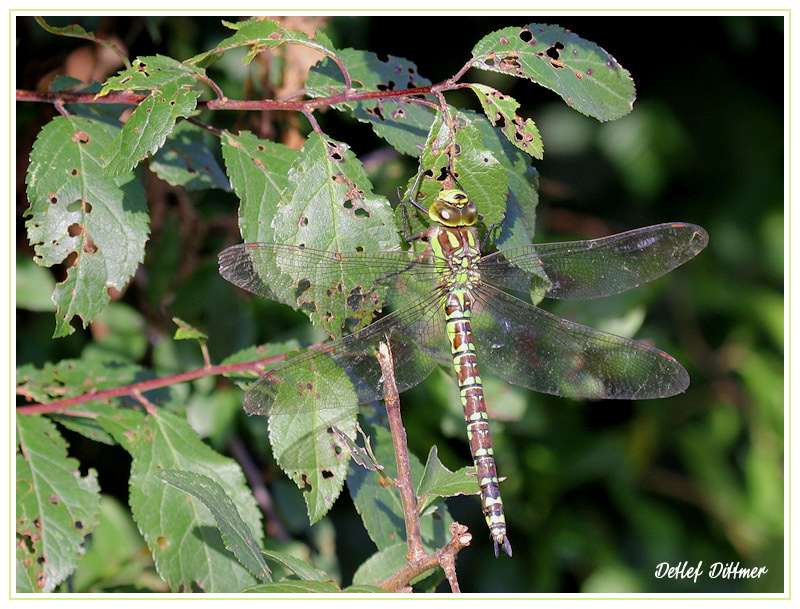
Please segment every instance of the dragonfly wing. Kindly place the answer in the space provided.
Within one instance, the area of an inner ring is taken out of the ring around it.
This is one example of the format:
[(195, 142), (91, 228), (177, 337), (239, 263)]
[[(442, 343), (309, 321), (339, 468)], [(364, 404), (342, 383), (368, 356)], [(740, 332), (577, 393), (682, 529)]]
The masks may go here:
[(472, 324), (479, 361), (508, 382), (536, 391), (567, 397), (610, 399), (639, 399), (669, 397), (685, 391), (689, 383), (688, 374), (677, 360), (660, 350), (642, 343), (583, 326), (560, 318), (489, 286), (483, 286), (475, 292), (476, 298)]
[(530, 292), (550, 298), (570, 300), (592, 299), (621, 293), (662, 276), (696, 256), (708, 244), (708, 235), (704, 229), (694, 224), (680, 223), (668, 223), (633, 230), (595, 240), (544, 244), (514, 247), (486, 256), (480, 263), (482, 279), (487, 283), (505, 289), (526, 293)]
[(433, 292), (374, 322), (362, 330), (294, 358), (273, 370), (254, 383), (245, 395), (245, 409), (249, 414), (270, 415), (293, 414), (356, 405), (383, 398), (382, 372), (376, 356), (379, 342), (389, 340), (393, 354), (396, 380), (399, 391), (404, 391), (424, 380), (434, 368), (447, 341), (444, 331), (443, 310), (439, 298)]

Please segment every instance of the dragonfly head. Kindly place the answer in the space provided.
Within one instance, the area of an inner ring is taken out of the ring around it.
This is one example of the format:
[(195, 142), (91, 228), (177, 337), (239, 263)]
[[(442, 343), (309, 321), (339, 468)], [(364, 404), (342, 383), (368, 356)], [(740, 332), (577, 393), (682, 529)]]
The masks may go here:
[(430, 217), (439, 223), (447, 227), (470, 226), (474, 225), (478, 219), (478, 213), (476, 205), (471, 201), (464, 191), (457, 189), (443, 189), (439, 193), (434, 201), (428, 210)]

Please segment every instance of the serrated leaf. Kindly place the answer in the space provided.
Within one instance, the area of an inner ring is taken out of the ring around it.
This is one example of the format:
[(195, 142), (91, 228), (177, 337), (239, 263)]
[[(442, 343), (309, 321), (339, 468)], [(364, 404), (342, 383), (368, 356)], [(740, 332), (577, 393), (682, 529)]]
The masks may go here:
[(55, 118), (42, 129), (34, 145), (27, 179), (27, 194), (30, 206), (26, 213), (29, 239), (36, 252), (35, 262), (43, 266), (50, 266), (65, 261), (72, 254), (65, 281), (57, 285), (53, 297), (57, 307), (55, 337), (64, 336), (73, 332), (70, 322), (76, 314), (82, 318), (84, 327), (108, 304), (108, 287), (122, 290), (143, 259), (145, 243), (149, 233), (147, 210), (143, 187), (131, 173), (111, 180), (104, 176), (100, 157), (118, 131), (105, 123), (75, 116)]
[(299, 155), (297, 151), (281, 144), (261, 139), (246, 131), (236, 136), (223, 131), (222, 142), (222, 152), (231, 184), (241, 203), (239, 210), (239, 228), (245, 242), (274, 242), (273, 220), (283, 192), (289, 185), (288, 174), (291, 167)]
[(106, 176), (113, 177), (128, 173), (142, 160), (160, 148), (174, 127), (178, 117), (189, 117), (195, 109), (201, 91), (193, 89), (199, 71), (171, 58), (158, 56), (136, 58), (132, 67), (109, 79), (99, 95), (104, 95), (111, 90), (130, 89), (146, 89), (151, 93), (138, 105), (104, 155)]
[[(478, 208), (483, 224), (487, 227), (502, 220), (508, 191), (508, 179), (504, 169), (493, 152), (485, 146), (481, 132), (475, 125), (475, 120), (486, 120), (475, 113), (458, 111), (450, 107), (455, 134), (451, 132), (446, 122), (439, 115), (432, 126), (419, 165), (425, 169), (417, 190), (413, 193), (417, 201), (428, 208), (444, 185), (449, 175), (448, 170), (450, 158), (459, 184)], [(415, 235), (430, 226), (431, 222), (427, 216), (407, 205), (406, 210), (410, 233)], [(413, 187), (414, 178), (409, 181), (405, 199)], [(397, 214), (402, 214), (402, 209), (398, 208)]]
[[(398, 244), (399, 237), (394, 214), (387, 199), (372, 193), (372, 185), (360, 162), (345, 144), (313, 133), (308, 139), (289, 173), (289, 183), (280, 202), (274, 224), (275, 241), (322, 250), (344, 252), (385, 250)], [(340, 337), (344, 326), (351, 323), (353, 327), (369, 322), (380, 303), (374, 303), (374, 307), (359, 306), (356, 310), (346, 302), (352, 291), (370, 285), (374, 278), (364, 277), (363, 272), (352, 275), (344, 271), (336, 285), (316, 281), (313, 275), (314, 269), (298, 269), (290, 265), (283, 268), (278, 260), (279, 269), (297, 285), (308, 283), (308, 287), (294, 303), (286, 302), (295, 308), (312, 309), (310, 317), (315, 326), (324, 328), (331, 336)]]
[(209, 477), (193, 472), (164, 469), (158, 474), (163, 481), (199, 499), (211, 512), (215, 519), (226, 546), (249, 571), (262, 581), (271, 581), (269, 569), (249, 528), (242, 519), (235, 505), (222, 487)]
[[(427, 134), (435, 117), (435, 110), (403, 98), (376, 98), (357, 102), (347, 102), (335, 105), (338, 110), (350, 112), (357, 120), (370, 124), (377, 135), (383, 138), (398, 151), (413, 156), (419, 156)], [(352, 90), (357, 93), (368, 91), (399, 90), (429, 86), (431, 82), (418, 74), (415, 64), (405, 59), (391, 56), (385, 61), (380, 60), (375, 53), (353, 49), (343, 49), (337, 53), (347, 70), (352, 82)], [(309, 96), (317, 98), (331, 96), (345, 91), (346, 85), (342, 71), (333, 59), (327, 58), (311, 68), (306, 83), (306, 91)]]
[(615, 119), (630, 113), (635, 97), (635, 87), (628, 71), (621, 67), (613, 57), (593, 42), (586, 41), (573, 33), (555, 25), (530, 24), (522, 28), (512, 27), (502, 29), (485, 36), (473, 49), (473, 67), (529, 79), (557, 93), (571, 106), (583, 113), (603, 121)]
[(353, 405), (293, 415), (269, 417), (269, 434), (273, 456), (283, 470), (303, 492), (311, 525), (318, 522), (330, 509), (342, 490), (347, 472), (349, 452), (339, 436), (332, 431), (333, 426), (350, 436), (354, 435), (357, 410), (355, 390), (351, 399), (342, 398), (342, 403)]
[(76, 567), (84, 539), (96, 527), (96, 517), (100, 509), (99, 490), (95, 470), (90, 470), (85, 478), (80, 475), (78, 461), (67, 456), (67, 445), (52, 422), (39, 415), (27, 416), (19, 415), (16, 420), (17, 438), (16, 473), (16, 520), (17, 592), (52, 592)]
[(238, 465), (233, 461), (216, 453), (201, 440), (187, 422), (165, 410), (159, 410), (156, 415), (149, 415), (136, 426), (126, 431), (119, 427), (111, 431), (118, 438), (124, 436), (124, 446), (133, 457), (130, 480), (130, 504), (133, 516), (153, 555), (158, 573), (174, 591), (236, 592), (255, 584), (257, 579), (226, 550), (212, 514), (198, 500), (188, 500), (185, 493), (162, 483), (159, 478), (160, 470), (175, 469), (202, 474), (218, 483), (235, 504), (258, 544), (262, 544), (261, 514)]
[[(347, 485), (356, 508), (371, 539), (380, 550), (387, 549), (401, 540), (406, 540), (405, 520), (399, 492), (395, 487), (386, 487), (380, 475), (356, 465), (351, 465), (347, 480)], [(363, 424), (364, 433), (369, 436), (375, 457), (385, 468), (384, 473), (390, 480), (397, 477), (396, 460), (391, 435), (386, 425), (384, 412), (364, 406), (361, 410), (365, 420)], [(423, 545), (429, 552), (443, 546), (450, 538), (449, 529), (452, 519), (445, 506), (440, 506), (436, 514), (431, 513), (420, 519), (420, 525)], [(416, 482), (422, 479), (424, 466), (414, 454), (409, 455), (412, 479)]]
[(460, 495), (475, 495), (480, 494), (480, 489), (476, 475), (474, 466), (466, 466), (455, 472), (448, 470), (441, 462), (438, 457), (438, 449), (434, 446), (431, 450), (422, 476), (416, 491), (416, 496), (421, 499), (419, 509), (424, 514), (430, 506), (436, 504), (435, 498), (448, 497)]
[(208, 144), (206, 134), (198, 128), (185, 121), (176, 125), (161, 148), (154, 155), (149, 166), (160, 178), (173, 185), (180, 186), (189, 191), (208, 189), (230, 190), (230, 181), (218, 163)]
[(522, 119), (516, 112), (520, 104), (513, 98), (493, 88), (480, 84), (471, 84), (470, 88), (475, 91), (487, 117), (495, 127), (501, 122), (500, 129), (510, 142), (523, 151), (538, 159), (542, 159), (543, 151), (543, 143), (538, 130), (531, 119)]
[(482, 135), (482, 142), (496, 157), (505, 171), (508, 182), (508, 192), (501, 230), (493, 235), (496, 246), (501, 250), (516, 245), (527, 245), (533, 242), (535, 232), (536, 210), (538, 203), (538, 173), (531, 163), (531, 158), (514, 146), (504, 137), (498, 134), (498, 129), (491, 126), (488, 120), (478, 116), (473, 121), (473, 125), (477, 127)]
[(237, 32), (217, 44), (215, 48), (195, 56), (184, 63), (200, 65), (206, 65), (212, 61), (219, 55), (234, 48), (245, 46), (250, 47), (243, 60), (244, 65), (249, 64), (253, 58), (262, 52), (276, 47), (287, 42), (301, 44), (327, 54), (335, 53), (333, 45), (329, 38), (323, 33), (316, 31), (314, 39), (302, 32), (282, 28), (278, 22), (265, 17), (253, 17), (247, 20), (233, 23), (222, 21), (225, 26)]

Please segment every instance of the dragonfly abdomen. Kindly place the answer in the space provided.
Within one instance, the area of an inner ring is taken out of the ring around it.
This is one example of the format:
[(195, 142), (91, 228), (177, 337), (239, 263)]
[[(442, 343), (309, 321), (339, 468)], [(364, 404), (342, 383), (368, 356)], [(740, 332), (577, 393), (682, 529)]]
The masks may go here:
[(509, 556), (513, 553), (506, 533), (506, 526), (502, 501), (499, 490), (499, 486), (481, 378), (479, 372), (476, 353), (472, 338), (470, 319), (472, 300), (469, 290), (459, 290), (448, 293), (445, 303), (445, 320), (453, 358), (453, 364), (457, 375), (469, 442), (479, 482), (483, 510), (490, 533), (494, 541), (495, 552), (496, 556), (500, 545)]

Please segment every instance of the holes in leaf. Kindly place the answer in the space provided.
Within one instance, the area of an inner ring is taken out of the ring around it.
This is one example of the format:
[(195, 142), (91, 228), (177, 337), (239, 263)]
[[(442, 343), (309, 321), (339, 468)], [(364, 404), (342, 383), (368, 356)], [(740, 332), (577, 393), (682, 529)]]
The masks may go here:
[(329, 140), (326, 143), (329, 149), (328, 156), (332, 161), (337, 162), (344, 162), (344, 156), (340, 149), (340, 146), (335, 142)]
[(323, 479), (328, 480), (334, 478), (335, 476), (333, 472), (327, 469), (324, 469), (320, 471), (321, 474)]
[(81, 224), (77, 223), (74, 223), (69, 226), (67, 230), (67, 234), (71, 237), (76, 237), (82, 234), (83, 228)]
[(48, 502), (52, 505), (58, 505), (60, 502), (57, 496), (52, 494), (48, 497)]
[(84, 525), (82, 521), (80, 520), (76, 520), (74, 523), (75, 529), (79, 531), (83, 530), (84, 529)]
[(76, 168), (72, 168), (69, 173), (70, 175), (74, 177), (79, 175), (80, 171)]
[(87, 239), (83, 244), (82, 249), (85, 253), (90, 254), (96, 253), (98, 251), (98, 247), (92, 239)]
[(72, 141), (75, 143), (83, 145), (88, 143), (90, 140), (90, 136), (85, 131), (80, 130), (73, 132)]
[(379, 106), (376, 105), (375, 107), (367, 109), (368, 113), (369, 113), (374, 116), (378, 119), (382, 121), (385, 120), (383, 115)]
[(519, 36), (520, 40), (532, 46), (536, 46), (537, 42), (531, 30), (527, 28), (524, 28), (520, 31)]
[(306, 215), (302, 215), (297, 225), (303, 227), (308, 226), (309, 222), (309, 220), (307, 216)]
[(58, 203), (58, 199), (55, 193), (50, 193), (49, 198), (50, 203), (54, 205), (57, 203)]

